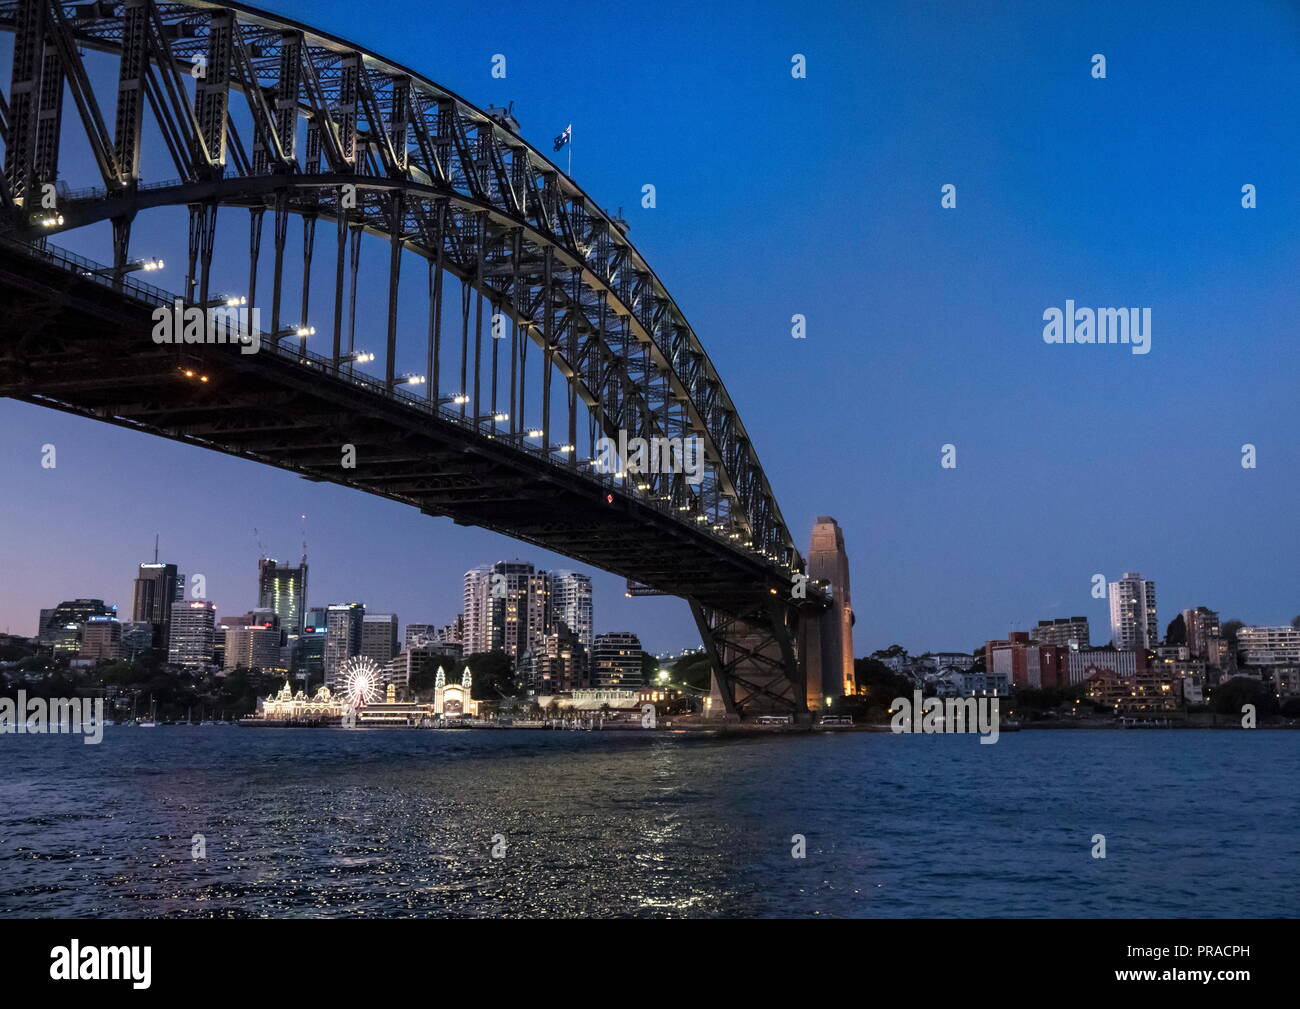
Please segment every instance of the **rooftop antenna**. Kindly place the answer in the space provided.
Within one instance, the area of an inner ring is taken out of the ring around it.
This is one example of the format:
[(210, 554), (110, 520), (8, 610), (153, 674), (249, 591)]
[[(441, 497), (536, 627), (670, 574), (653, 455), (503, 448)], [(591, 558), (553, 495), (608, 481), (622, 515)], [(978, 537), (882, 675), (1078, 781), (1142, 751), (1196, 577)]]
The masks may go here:
[(307, 543), (306, 524), (307, 514), (300, 514), (300, 519), (302, 523), (302, 564), (306, 566), (307, 560)]
[(259, 559), (263, 559), (266, 557), (266, 553), (264, 545), (260, 539), (258, 529), (254, 527), (253, 532), (256, 544), (259, 551)]
[(154, 563), (157, 564), (159, 555), (159, 535), (157, 532), (155, 535), (155, 540)]

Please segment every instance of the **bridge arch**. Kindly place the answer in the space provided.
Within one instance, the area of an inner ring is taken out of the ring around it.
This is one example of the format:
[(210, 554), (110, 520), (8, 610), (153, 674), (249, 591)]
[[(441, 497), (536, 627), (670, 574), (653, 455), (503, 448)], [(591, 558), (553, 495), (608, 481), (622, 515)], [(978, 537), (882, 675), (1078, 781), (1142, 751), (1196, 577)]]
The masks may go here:
[[(368, 476), (371, 484), (325, 472), (309, 444), (275, 454), (243, 442), (244, 429), (171, 400), (155, 385), (136, 415), (94, 388), (94, 374), (53, 382), (54, 364), (0, 365), (0, 392), (261, 459), (524, 538), (690, 600), (732, 714), (750, 705), (802, 709), (799, 615), (826, 604), (816, 589), (794, 602), (789, 583), (804, 567), (743, 422), (703, 345), (658, 276), (627, 238), (626, 228), (521, 136), (507, 112), (481, 110), (425, 77), (335, 35), (243, 5), (191, 0), (2, 0), (0, 28), (13, 34), (13, 71), (0, 111), (4, 157), (0, 221), (6, 244), (21, 243), (36, 261), (13, 267), (4, 282), (46, 291), (73, 331), (100, 312), (124, 319), (122, 305), (105, 308), (86, 283), (107, 284), (136, 310), (164, 294), (132, 280), (131, 233), (137, 216), (162, 208), (188, 208), (188, 251), (182, 300), (211, 305), (219, 223), (232, 207), (246, 210), (247, 301), (257, 308), (269, 257), (272, 359), (259, 375), (237, 361), (242, 403), (301, 403), (320, 419), (362, 389), (375, 422), (410, 451), (389, 468), (443, 465), (467, 452), (475, 460), (442, 483), (494, 480), (498, 496), (540, 480), (552, 499), (527, 529), (499, 508), (486, 518), (407, 471)], [(679, 473), (603, 474), (606, 501), (618, 514), (590, 510), (591, 449), (597, 435), (615, 438), (698, 438), (707, 464), (698, 484)], [(361, 249), (386, 243), (388, 287), (381, 376), (366, 372), (357, 360), (356, 295)], [(400, 279), (408, 255), (426, 260), (425, 395), (410, 394), (397, 371)], [(329, 353), (311, 352), (296, 330), (309, 325), (320, 221), (335, 232)], [(113, 262), (102, 269), (46, 248), (59, 234), (108, 222), (113, 231)], [(78, 127), (99, 176), (89, 187), (71, 189), (62, 180), (59, 155)], [(117, 65), (117, 101), (111, 115), (98, 101), (87, 53), (106, 55)], [(142, 166), (150, 140), (164, 150), (177, 178), (146, 179)], [(625, 560), (632, 527), (654, 528), (645, 548), (664, 556), (656, 562)], [(296, 215), (304, 227), (297, 287), (287, 252), (288, 220)], [(77, 277), (75, 305), (57, 299), (59, 270)], [(314, 369), (319, 387), (281, 369), (286, 362)], [(400, 406), (422, 406), (420, 416), (389, 413), (376, 394)], [(578, 439), (578, 404), (588, 415), (587, 459)], [(510, 334), (484, 334), (484, 315), (506, 321)], [(42, 204), (52, 186), (57, 207)], [(530, 403), (541, 422), (528, 425)]]
[[(52, 79), (67, 86), (103, 183), (59, 200), (62, 225), (27, 230), (47, 237), (106, 219), (115, 222), (115, 267), (127, 266), (131, 221), (143, 210), (166, 205), (191, 207), (186, 297), (206, 302), (217, 207), (249, 207), (256, 230), (269, 210), (275, 287), (283, 274), (284, 216), (296, 214), (313, 221), (333, 221), (340, 233), (364, 232), (388, 241), (397, 251), (389, 274), (400, 273), (400, 252), (414, 252), (456, 278), (509, 317), (525, 356), (530, 342), (573, 388), (567, 426), (551, 430), (548, 365), (541, 373), (544, 443), (568, 446), (571, 464), (580, 464), (574, 413), (578, 400), (594, 415), (590, 429), (606, 436), (700, 438), (707, 474), (701, 489), (655, 477), (628, 483), (627, 493), (668, 500), (717, 533), (787, 568), (800, 560), (748, 433), (706, 351), (669, 292), (614, 219), (499, 115), (493, 116), (422, 75), (340, 37), (248, 6), (191, 0), (79, 3), (17, 0), (0, 6), (0, 27), (13, 31), (15, 59), (5, 134), (5, 201), (22, 213), (44, 182), (57, 182), (63, 95), (50, 95)], [(176, 184), (162, 186), (141, 177), (146, 107), (177, 173)], [(99, 106), (81, 49), (115, 56), (119, 69), (115, 116)], [(396, 276), (383, 363), (388, 388), (396, 383)], [(283, 305), (278, 285), (271, 310), (273, 328), (310, 323)], [(471, 393), (426, 375), (430, 397)], [(332, 359), (347, 355), (336, 313)], [(356, 207), (341, 208), (343, 186), (355, 186)], [(336, 277), (343, 275), (344, 241), (338, 241)], [(436, 369), (446, 348), (440, 345), (426, 357)], [(263, 242), (249, 241), (256, 260)], [(243, 115), (231, 95), (243, 95)], [(431, 301), (442, 290), (430, 282)]]

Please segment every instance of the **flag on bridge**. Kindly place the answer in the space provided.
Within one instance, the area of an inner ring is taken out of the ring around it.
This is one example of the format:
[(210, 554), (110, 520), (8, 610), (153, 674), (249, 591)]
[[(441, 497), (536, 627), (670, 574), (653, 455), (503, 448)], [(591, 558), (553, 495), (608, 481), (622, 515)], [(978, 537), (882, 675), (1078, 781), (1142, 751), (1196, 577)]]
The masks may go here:
[(572, 126), (570, 123), (563, 132), (554, 139), (554, 151), (558, 152), (567, 144), (571, 141), (572, 130)]

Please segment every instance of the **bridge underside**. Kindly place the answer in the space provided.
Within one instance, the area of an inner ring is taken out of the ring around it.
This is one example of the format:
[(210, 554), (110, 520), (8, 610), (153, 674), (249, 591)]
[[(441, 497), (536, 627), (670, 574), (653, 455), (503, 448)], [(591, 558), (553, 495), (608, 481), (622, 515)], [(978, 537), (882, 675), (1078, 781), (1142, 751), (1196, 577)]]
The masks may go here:
[[(333, 482), (519, 539), (689, 600), (722, 681), (726, 712), (803, 711), (802, 681), (796, 652), (798, 612), (779, 602), (789, 596), (787, 576), (585, 476), (578, 467), (561, 467), (523, 448), (357, 383), (317, 363), (268, 348), (244, 356), (235, 345), (157, 345), (151, 339), (150, 307), (90, 279), (0, 245), (0, 394), (275, 466), (312, 480)], [(342, 466), (346, 444), (355, 447), (355, 469)]]

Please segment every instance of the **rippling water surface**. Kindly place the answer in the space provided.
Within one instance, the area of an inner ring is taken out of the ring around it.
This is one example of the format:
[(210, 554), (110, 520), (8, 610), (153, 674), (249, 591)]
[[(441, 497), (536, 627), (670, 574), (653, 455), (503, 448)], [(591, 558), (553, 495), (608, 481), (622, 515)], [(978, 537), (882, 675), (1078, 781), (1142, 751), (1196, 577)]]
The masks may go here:
[[(89, 747), (73, 736), (0, 736), (0, 914), (7, 916), (1296, 916), (1300, 911), (1300, 732), (1025, 731), (981, 747), (977, 738), (856, 733), (756, 739), (658, 733), (506, 731), (290, 730), (165, 726), (152, 729), (108, 727), (103, 744)], [(1092, 836), (1106, 836), (1107, 859), (1091, 858)], [(195, 833), (206, 837), (206, 861), (190, 857)], [(807, 858), (790, 857), (794, 834), (806, 837)], [(505, 857), (491, 858), (494, 834), (505, 839)]]

